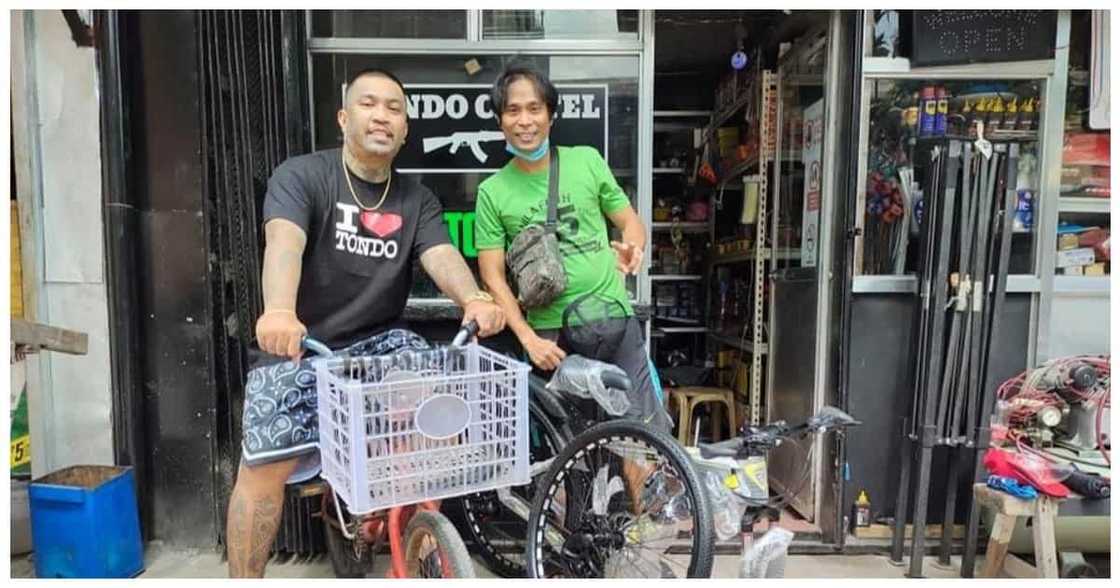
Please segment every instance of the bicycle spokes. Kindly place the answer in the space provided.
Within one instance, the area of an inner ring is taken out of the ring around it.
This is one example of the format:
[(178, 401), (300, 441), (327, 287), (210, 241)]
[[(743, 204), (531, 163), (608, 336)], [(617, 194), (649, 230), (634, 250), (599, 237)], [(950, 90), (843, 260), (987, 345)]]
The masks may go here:
[(689, 563), (689, 541), (694, 523), (692, 506), (681, 475), (663, 455), (640, 440), (618, 436), (598, 441), (571, 458), (546, 492), (542, 551), (546, 576), (638, 578), (686, 577)]

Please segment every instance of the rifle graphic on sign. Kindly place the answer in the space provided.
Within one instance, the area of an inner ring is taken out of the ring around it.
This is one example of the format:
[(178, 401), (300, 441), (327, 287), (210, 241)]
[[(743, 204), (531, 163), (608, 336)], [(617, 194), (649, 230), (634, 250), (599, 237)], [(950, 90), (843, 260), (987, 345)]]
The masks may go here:
[(445, 137), (428, 137), (423, 139), (423, 150), (426, 154), (450, 145), (450, 153), (455, 154), (462, 145), (468, 145), (475, 156), (480, 163), (485, 163), (488, 157), (481, 147), (481, 143), (502, 140), (506, 139), (501, 131), (479, 131), (473, 132), (457, 132)]

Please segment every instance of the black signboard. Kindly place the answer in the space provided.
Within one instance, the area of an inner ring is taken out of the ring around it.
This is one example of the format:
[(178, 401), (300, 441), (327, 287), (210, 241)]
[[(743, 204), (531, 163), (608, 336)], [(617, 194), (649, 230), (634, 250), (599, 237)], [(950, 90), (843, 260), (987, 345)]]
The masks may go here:
[[(447, 173), (496, 172), (511, 158), (505, 149), (506, 142), (496, 122), (490, 104), (490, 85), (440, 84), (406, 84), (408, 99), (409, 135), (394, 164), (401, 173)], [(607, 158), (606, 140), (608, 127), (608, 90), (605, 84), (557, 84), (559, 101), (550, 139), (556, 145), (591, 145)]]
[(915, 10), (913, 16), (911, 64), (915, 66), (932, 66), (989, 62), (1002, 62), (1051, 59), (1054, 53), (1057, 11), (1037, 10)]

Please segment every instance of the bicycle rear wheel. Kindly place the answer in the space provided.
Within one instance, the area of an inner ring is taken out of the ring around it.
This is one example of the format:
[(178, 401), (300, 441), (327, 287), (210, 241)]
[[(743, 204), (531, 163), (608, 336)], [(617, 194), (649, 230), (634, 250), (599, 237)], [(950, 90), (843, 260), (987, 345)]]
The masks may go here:
[(560, 452), (537, 486), (530, 516), (526, 555), (529, 577), (572, 577), (705, 578), (711, 575), (715, 535), (709, 502), (700, 479), (688, 455), (672, 437), (633, 421), (614, 421), (596, 426), (577, 436)]
[(411, 578), (475, 578), (473, 563), (462, 539), (451, 522), (442, 514), (434, 511), (418, 510), (411, 518), (404, 534), (406, 577)]

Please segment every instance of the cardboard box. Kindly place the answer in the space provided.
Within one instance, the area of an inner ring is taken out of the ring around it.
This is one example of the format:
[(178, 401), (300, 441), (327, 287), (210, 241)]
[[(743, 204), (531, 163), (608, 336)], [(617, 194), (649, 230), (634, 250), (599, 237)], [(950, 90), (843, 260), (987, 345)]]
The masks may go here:
[(1063, 251), (1077, 249), (1079, 246), (1079, 236), (1076, 234), (1068, 233), (1066, 234), (1062, 234), (1058, 236), (1058, 250)]
[(1106, 264), (1102, 262), (1098, 262), (1090, 265), (1084, 266), (1083, 273), (1087, 276), (1102, 276), (1106, 275)]
[(741, 396), (748, 396), (750, 388), (749, 364), (743, 362), (739, 362), (736, 370), (734, 382), (734, 391)]
[(1058, 251), (1055, 263), (1056, 267), (1063, 268), (1074, 266), (1083, 266), (1093, 264), (1095, 260), (1095, 254), (1093, 248), (1080, 248), (1064, 251)]

